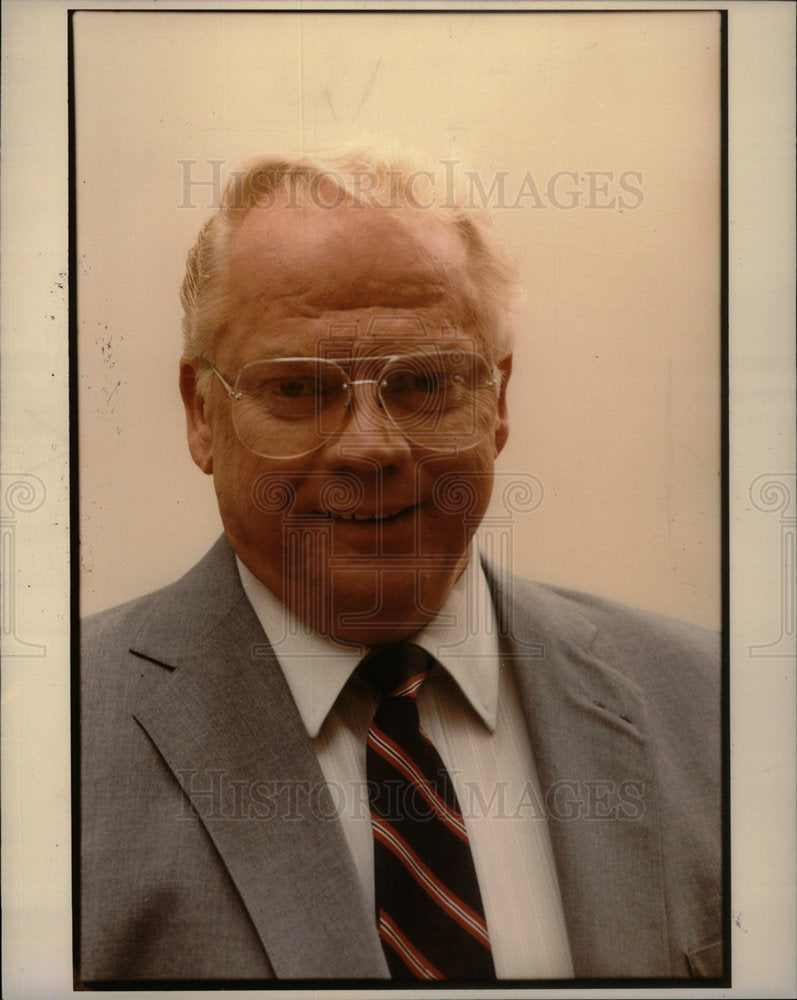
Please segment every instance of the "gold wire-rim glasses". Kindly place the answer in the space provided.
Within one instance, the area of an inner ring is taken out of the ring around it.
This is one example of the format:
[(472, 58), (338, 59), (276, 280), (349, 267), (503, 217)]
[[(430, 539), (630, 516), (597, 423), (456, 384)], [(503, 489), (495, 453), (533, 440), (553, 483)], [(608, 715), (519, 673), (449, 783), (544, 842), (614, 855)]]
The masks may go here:
[[(424, 450), (447, 452), (472, 448), (494, 427), (501, 371), (476, 352), (454, 346), (435, 350), (336, 359), (302, 356), (264, 358), (243, 365), (231, 384), (208, 357), (202, 359), (216, 375), (231, 400), (234, 427), (242, 445), (259, 456), (278, 459), (296, 458), (313, 452), (341, 432), (364, 398), (370, 400), (369, 410), (383, 413), (389, 426)], [(344, 366), (378, 368), (372, 378), (352, 378)], [(372, 393), (359, 396), (355, 407), (355, 387), (374, 386)], [(236, 404), (251, 402), (248, 407)]]

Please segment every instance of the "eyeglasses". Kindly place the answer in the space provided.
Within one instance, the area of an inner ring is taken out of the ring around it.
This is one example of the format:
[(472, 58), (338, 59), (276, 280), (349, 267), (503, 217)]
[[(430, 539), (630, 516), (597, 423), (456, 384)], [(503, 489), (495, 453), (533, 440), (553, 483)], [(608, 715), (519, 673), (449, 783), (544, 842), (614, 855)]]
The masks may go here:
[[(208, 363), (232, 399), (232, 421), (241, 444), (259, 456), (277, 458), (294, 458), (311, 453), (340, 432), (349, 420), (357, 420), (360, 413), (370, 419), (360, 430), (371, 427), (374, 416), (398, 430), (406, 439), (427, 450), (446, 451), (473, 447), (493, 428), (497, 413), (499, 378), (497, 370), (478, 354), (456, 348), (431, 352), (360, 358), (344, 361), (310, 357), (273, 358), (249, 363), (240, 370), (232, 386), (209, 360)], [(353, 407), (355, 387), (373, 386), (371, 392), (357, 393), (357, 407)], [(369, 376), (353, 378), (342, 365), (354, 366), (358, 375)]]

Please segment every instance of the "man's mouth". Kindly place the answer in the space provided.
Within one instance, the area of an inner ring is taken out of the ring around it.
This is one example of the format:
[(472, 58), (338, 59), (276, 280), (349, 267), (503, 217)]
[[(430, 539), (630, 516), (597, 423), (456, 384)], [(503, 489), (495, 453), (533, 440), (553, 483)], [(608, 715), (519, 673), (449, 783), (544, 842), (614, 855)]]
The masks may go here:
[(398, 507), (377, 512), (357, 511), (323, 511), (319, 513), (326, 518), (335, 522), (387, 523), (417, 510), (417, 504), (406, 507)]

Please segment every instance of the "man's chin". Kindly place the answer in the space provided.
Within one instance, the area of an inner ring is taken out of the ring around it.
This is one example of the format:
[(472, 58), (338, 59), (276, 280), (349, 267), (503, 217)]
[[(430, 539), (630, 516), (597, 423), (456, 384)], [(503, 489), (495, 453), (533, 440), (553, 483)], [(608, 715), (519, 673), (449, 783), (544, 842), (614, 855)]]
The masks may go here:
[[(459, 567), (451, 566), (439, 571), (398, 569), (336, 569), (332, 580), (316, 586), (306, 597), (303, 607), (293, 607), (294, 613), (322, 634), (342, 642), (369, 645), (384, 645), (406, 640), (423, 628), (438, 614), (459, 574)], [(328, 599), (322, 600), (322, 591), (326, 592)]]
[(383, 608), (371, 614), (358, 610), (338, 610), (330, 622), (331, 629), (330, 635), (339, 641), (360, 643), (370, 646), (385, 645), (408, 640), (435, 618), (436, 612), (411, 607), (406, 609)]

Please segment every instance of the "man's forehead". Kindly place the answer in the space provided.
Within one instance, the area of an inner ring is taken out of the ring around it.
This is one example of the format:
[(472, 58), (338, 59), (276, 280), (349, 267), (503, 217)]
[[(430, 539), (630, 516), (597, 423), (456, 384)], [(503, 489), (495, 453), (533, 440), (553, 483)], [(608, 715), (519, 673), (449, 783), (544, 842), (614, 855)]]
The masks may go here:
[(409, 208), (379, 209), (348, 204), (332, 208), (280, 204), (250, 208), (234, 240), (231, 255), (231, 277), (241, 291), (259, 289), (262, 293), (272, 289), (275, 295), (302, 295), (309, 307), (349, 309), (379, 305), (412, 308), (451, 298), (472, 299), (474, 291), (468, 272), (468, 257), (465, 243), (458, 231), (430, 212)]

